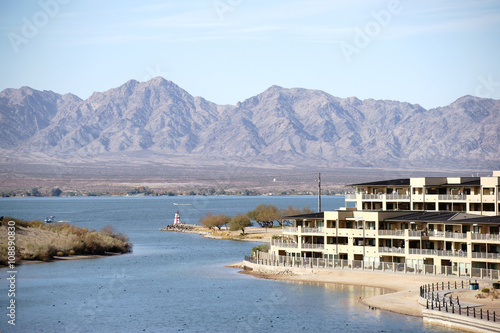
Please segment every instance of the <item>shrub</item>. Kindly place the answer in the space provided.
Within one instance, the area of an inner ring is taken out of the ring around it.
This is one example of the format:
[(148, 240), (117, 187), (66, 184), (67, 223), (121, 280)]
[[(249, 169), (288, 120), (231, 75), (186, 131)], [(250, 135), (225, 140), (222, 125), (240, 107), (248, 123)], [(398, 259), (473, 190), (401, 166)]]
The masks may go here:
[(490, 289), (489, 291), (489, 288), (484, 288), (480, 291), (484, 293), (489, 293)]
[(262, 252), (268, 252), (270, 247), (269, 244), (263, 244), (252, 248), (251, 253), (252, 255), (256, 255), (256, 253), (257, 251)]
[(493, 289), (500, 289), (500, 284), (498, 281), (497, 283), (493, 283), (492, 286)]

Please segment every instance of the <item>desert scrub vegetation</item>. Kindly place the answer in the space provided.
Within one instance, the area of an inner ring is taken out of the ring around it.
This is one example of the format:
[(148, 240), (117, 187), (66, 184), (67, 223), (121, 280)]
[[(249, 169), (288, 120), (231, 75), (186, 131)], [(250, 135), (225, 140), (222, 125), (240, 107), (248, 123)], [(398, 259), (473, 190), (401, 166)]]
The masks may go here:
[[(75, 255), (103, 255), (115, 253), (124, 253), (131, 252), (133, 244), (129, 242), (129, 238), (124, 234), (115, 231), (112, 226), (107, 226), (98, 231), (65, 223), (60, 223), (46, 224), (40, 221), (25, 221), (7, 217), (2, 220), (0, 226), (0, 235), (7, 235), (7, 225), (8, 221), (15, 221), (16, 233), (16, 263), (20, 260), (51, 260), (56, 256), (61, 257)], [(7, 237), (0, 236), (0, 265), (6, 265), (7, 261)]]

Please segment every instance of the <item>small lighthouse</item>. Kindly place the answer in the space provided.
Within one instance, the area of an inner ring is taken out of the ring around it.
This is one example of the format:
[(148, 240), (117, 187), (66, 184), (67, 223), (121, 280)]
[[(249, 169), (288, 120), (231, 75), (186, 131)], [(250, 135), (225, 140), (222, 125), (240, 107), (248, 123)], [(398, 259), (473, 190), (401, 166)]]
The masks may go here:
[(178, 210), (177, 210), (175, 214), (174, 222), (174, 226), (176, 224), (180, 224), (181, 222), (180, 223), (180, 218)]

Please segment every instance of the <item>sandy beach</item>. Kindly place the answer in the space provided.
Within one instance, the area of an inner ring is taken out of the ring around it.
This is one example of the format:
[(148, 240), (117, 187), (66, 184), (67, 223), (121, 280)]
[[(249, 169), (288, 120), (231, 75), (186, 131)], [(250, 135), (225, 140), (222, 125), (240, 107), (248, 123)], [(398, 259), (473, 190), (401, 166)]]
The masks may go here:
[[(411, 316), (422, 316), (422, 306), (418, 303), (420, 286), (427, 284), (447, 282), (460, 284), (468, 280), (459, 279), (451, 276), (443, 277), (406, 274), (397, 274), (381, 272), (359, 271), (332, 269), (279, 268), (282, 271), (270, 271), (279, 267), (260, 266), (247, 262), (240, 262), (230, 267), (247, 268), (240, 272), (257, 277), (278, 280), (342, 284), (376, 287), (383, 288), (383, 294), (359, 300), (363, 304), (378, 309)], [(500, 312), (500, 293), (491, 294), (484, 298), (477, 298), (476, 295), (485, 295), (480, 289), (487, 287), (491, 288), (491, 283), (497, 281), (478, 280), (479, 290), (463, 290), (452, 293), (454, 297), (459, 296), (461, 302), (467, 302), (481, 304), (480, 309)]]

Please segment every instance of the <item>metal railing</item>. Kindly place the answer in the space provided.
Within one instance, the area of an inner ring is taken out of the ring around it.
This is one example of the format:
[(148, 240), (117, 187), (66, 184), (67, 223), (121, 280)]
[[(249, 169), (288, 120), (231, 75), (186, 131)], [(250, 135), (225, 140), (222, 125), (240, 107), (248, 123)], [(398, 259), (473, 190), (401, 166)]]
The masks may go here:
[(477, 280), (473, 283), (469, 280), (464, 282), (463, 280), (457, 283), (457, 281), (444, 283), (444, 282), (424, 285), (420, 287), (420, 297), (425, 299), (425, 305), (426, 309), (431, 310), (450, 313), (455, 315), (471, 317), (478, 319), (495, 322), (500, 321), (500, 316), (496, 314), (496, 310), (491, 312), (489, 310), (483, 311), (483, 308), (476, 309), (477, 304), (461, 302), (458, 296), (454, 297), (450, 295), (452, 292), (469, 289), (472, 284), (478, 286)]
[(400, 247), (379, 247), (378, 252), (381, 253), (398, 253), (403, 254), (405, 253), (405, 249)]
[(410, 248), (409, 250), (409, 254), (412, 255), (419, 255), (438, 256), (442, 256), (463, 257), (467, 258), (467, 252), (465, 251), (457, 250), (459, 251), (448, 250), (444, 250), (426, 249), (422, 249)]
[(404, 236), (405, 234), (405, 230), (379, 230), (378, 233), (379, 236)]
[(324, 244), (316, 244), (306, 243), (302, 243), (301, 246), (304, 249), (324, 249)]
[(372, 262), (360, 260), (351, 260), (333, 259), (304, 257), (280, 256), (259, 252), (257, 256), (245, 256), (245, 260), (255, 264), (267, 266), (277, 266), (285, 268), (289, 267), (308, 268), (353, 269), (388, 272), (389, 273), (414, 274), (429, 275), (452, 276), (472, 278), (489, 279), (493, 281), (498, 281), (500, 277), (500, 270), (474, 268), (465, 270), (455, 270), (450, 266), (441, 266), (441, 269), (436, 269), (440, 266), (417, 264), (419, 265), (410, 266), (405, 263), (385, 262)]
[(324, 232), (324, 228), (320, 227), (305, 227), (303, 228), (302, 229), (302, 233), (322, 233)]
[(290, 242), (288, 241), (274, 240), (275, 239), (271, 240), (271, 245), (273, 246), (285, 248), (298, 248), (298, 243)]
[(438, 200), (456, 201), (466, 201), (467, 197), (467, 195), (438, 195)]
[(471, 235), (471, 239), (474, 240), (492, 240), (496, 241), (500, 240), (500, 235), (498, 234), (486, 234), (476, 233), (472, 233)]
[(500, 257), (500, 253), (495, 253), (477, 252), (472, 252), (472, 258), (477, 259), (477, 258), (482, 259), (499, 259)]

